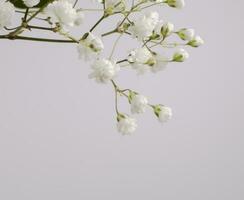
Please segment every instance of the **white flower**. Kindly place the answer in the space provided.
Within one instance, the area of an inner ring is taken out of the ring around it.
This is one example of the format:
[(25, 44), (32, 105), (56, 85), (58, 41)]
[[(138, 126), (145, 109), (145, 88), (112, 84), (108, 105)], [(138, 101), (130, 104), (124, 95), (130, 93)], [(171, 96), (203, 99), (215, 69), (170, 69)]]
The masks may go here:
[(98, 37), (94, 35), (91, 33), (87, 33), (86, 37), (79, 42), (77, 49), (79, 54), (79, 58), (84, 58), (87, 62), (87, 60), (96, 59), (101, 51), (105, 48), (104, 47), (102, 40)]
[(12, 3), (3, 1), (1, 0), (0, 3), (0, 29), (1, 29), (6, 26), (9, 26), (11, 23), (11, 21), (14, 15), (15, 11), (15, 9)]
[(167, 67), (169, 60), (170, 59), (166, 57), (166, 56), (158, 54), (154, 55), (154, 64), (152, 64), (151, 69), (151, 71), (155, 73), (163, 70)]
[(185, 5), (185, 1), (183, 0), (167, 0), (166, 4), (167, 3), (170, 7), (179, 8), (177, 9), (182, 9)]
[(193, 47), (198, 47), (204, 44), (204, 43), (203, 39), (199, 36), (194, 37), (191, 41), (189, 41), (188, 45), (192, 46)]
[(118, 120), (117, 127), (118, 131), (124, 135), (129, 135), (131, 134), (136, 130), (137, 126), (136, 119), (133, 118), (126, 115), (122, 115), (124, 116), (118, 118)]
[(176, 51), (173, 56), (173, 61), (178, 62), (184, 62), (185, 60), (189, 58), (189, 55), (187, 51), (183, 49), (180, 49)]
[(161, 108), (161, 109), (159, 113), (158, 118), (160, 122), (164, 123), (171, 119), (172, 117), (172, 109), (170, 107), (164, 106), (159, 107)]
[(36, 6), (38, 3), (39, 5), (40, 0), (23, 0), (23, 2), (26, 6), (30, 8)]
[(163, 55), (156, 54), (151, 53), (146, 47), (141, 47), (143, 48), (134, 49), (134, 50), (130, 52), (128, 59), (132, 68), (136, 70), (138, 73), (139, 74), (143, 74), (147, 71), (150, 70), (153, 72), (157, 72), (162, 70), (165, 69), (169, 61), (169, 59)]
[(178, 34), (181, 39), (184, 40), (191, 41), (194, 37), (195, 33), (194, 29), (183, 29), (179, 30), (177, 34)]
[(131, 111), (134, 115), (135, 113), (137, 114), (144, 113), (148, 104), (148, 100), (145, 96), (141, 95), (136, 95), (138, 94), (134, 95), (133, 94), (131, 101)]
[(153, 31), (156, 27), (159, 22), (159, 14), (156, 12), (151, 12), (147, 14), (138, 19), (134, 22), (134, 26), (133, 24), (129, 29), (132, 33), (133, 36), (139, 38), (137, 39), (142, 40), (151, 36)]
[[(60, 25), (65, 26), (71, 27), (74, 26), (77, 21), (76, 21), (80, 16), (80, 12), (78, 12), (73, 8), (73, 4), (67, 0), (57, 0), (49, 4), (45, 10), (46, 14), (50, 16), (53, 23), (60, 23)], [(79, 15), (77, 14), (79, 13)]]
[(82, 24), (84, 20), (84, 14), (81, 12), (77, 12), (76, 18), (74, 22), (75, 25), (78, 26)]
[(172, 109), (169, 107), (162, 105), (155, 105), (154, 107), (153, 105), (154, 112), (156, 116), (157, 116), (159, 121), (163, 123), (166, 122), (172, 118)]
[(152, 55), (150, 51), (145, 47), (141, 48), (138, 48), (131, 51), (129, 55), (128, 60), (130, 62), (133, 69), (137, 70), (138, 74), (142, 74), (149, 70), (149, 65), (148, 67), (147, 63), (152, 57)]
[(161, 34), (165, 37), (169, 37), (167, 36), (171, 35), (174, 30), (174, 24), (173, 24), (169, 22), (168, 22), (164, 24), (161, 29)]
[(113, 61), (106, 59), (98, 59), (93, 63), (91, 67), (93, 70), (93, 71), (89, 76), (89, 78), (93, 78), (99, 83), (106, 83), (111, 80), (116, 76), (118, 71), (120, 70), (120, 66)]

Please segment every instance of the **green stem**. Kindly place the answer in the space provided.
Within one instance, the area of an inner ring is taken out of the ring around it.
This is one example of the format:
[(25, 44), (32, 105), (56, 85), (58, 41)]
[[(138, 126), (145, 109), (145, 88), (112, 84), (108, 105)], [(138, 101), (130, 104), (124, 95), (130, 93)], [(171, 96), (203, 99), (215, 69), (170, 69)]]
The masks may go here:
[(8, 35), (0, 35), (0, 39), (18, 40), (24, 40), (33, 41), (46, 42), (61, 43), (77, 43), (76, 41), (70, 40), (64, 40), (54, 39), (42, 38), (28, 37), (22, 36), (18, 36), (12, 37)]
[(102, 21), (105, 17), (105, 15), (103, 15), (94, 25), (90, 30), (91, 33)]

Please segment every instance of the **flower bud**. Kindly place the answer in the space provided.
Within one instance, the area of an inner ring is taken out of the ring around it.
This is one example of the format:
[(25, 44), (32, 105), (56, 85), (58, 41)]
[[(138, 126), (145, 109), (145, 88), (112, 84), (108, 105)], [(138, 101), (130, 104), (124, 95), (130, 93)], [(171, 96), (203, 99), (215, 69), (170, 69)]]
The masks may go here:
[(185, 1), (183, 0), (167, 0), (166, 3), (171, 7), (177, 8), (178, 9), (182, 9), (185, 5)]
[(183, 62), (190, 57), (189, 56), (189, 55), (187, 51), (183, 49), (180, 49), (174, 53), (173, 57), (173, 61), (176, 62)]
[(157, 116), (160, 122), (164, 123), (171, 119), (172, 117), (172, 109), (169, 107), (162, 105), (155, 105), (157, 106), (153, 106), (155, 115)]
[(194, 29), (182, 29), (177, 32), (177, 33), (179, 37), (183, 40), (191, 41), (194, 37), (195, 33)]
[(174, 25), (172, 23), (168, 22), (162, 26), (161, 29), (161, 35), (162, 33), (163, 37), (167, 37), (168, 36), (172, 33), (174, 29)]
[(187, 45), (194, 47), (198, 47), (204, 44), (204, 43), (203, 39), (199, 36), (197, 36), (192, 39), (192, 40), (187, 43)]

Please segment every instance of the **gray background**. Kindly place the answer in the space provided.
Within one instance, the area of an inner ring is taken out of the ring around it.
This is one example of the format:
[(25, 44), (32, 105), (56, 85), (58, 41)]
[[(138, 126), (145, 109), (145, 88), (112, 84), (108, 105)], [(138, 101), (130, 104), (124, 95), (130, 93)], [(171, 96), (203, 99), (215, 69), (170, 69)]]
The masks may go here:
[[(148, 96), (152, 103), (163, 103), (172, 107), (174, 112), (173, 120), (163, 126), (157, 122), (150, 110), (138, 118), (139, 128), (133, 136), (123, 137), (115, 130), (114, 97), (111, 85), (99, 85), (86, 77), (90, 71), (88, 65), (77, 59), (76, 48), (72, 45), (37, 43), (18, 41), (0, 41), (1, 52), (0, 81), (0, 200), (34, 200), (52, 199), (119, 200), (125, 199), (156, 200), (242, 200), (244, 196), (244, 184), (243, 137), (244, 125), (243, 114), (244, 110), (243, 67), (243, 34), (244, 4), (242, 0), (231, 1), (215, 0), (198, 1), (188, 0), (185, 10), (179, 11), (166, 8), (158, 9), (162, 18), (175, 23), (177, 27), (193, 27), (206, 41), (206, 45), (198, 49), (189, 49), (191, 56), (189, 60), (182, 64), (172, 64), (166, 71), (156, 74), (149, 74), (139, 77), (131, 70), (123, 70), (116, 81), (123, 87), (130, 87)], [(111, 28), (111, 22), (106, 22), (95, 31)], [(88, 15), (86, 28), (97, 19)], [(120, 48), (127, 47), (131, 43), (121, 42)], [(121, 110), (127, 111), (126, 105), (122, 99)], [(110, 41), (111, 37), (105, 39), (105, 44)]]

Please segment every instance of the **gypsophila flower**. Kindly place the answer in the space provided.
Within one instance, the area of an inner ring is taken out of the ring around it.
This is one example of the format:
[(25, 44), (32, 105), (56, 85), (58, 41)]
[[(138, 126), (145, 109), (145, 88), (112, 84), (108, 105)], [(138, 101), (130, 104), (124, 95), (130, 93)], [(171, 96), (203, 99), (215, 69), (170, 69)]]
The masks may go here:
[(162, 106), (161, 109), (161, 111), (159, 113), (159, 121), (163, 123), (164, 123), (171, 119), (172, 117), (172, 112), (171, 108), (166, 106)]
[(182, 9), (185, 5), (185, 1), (183, 0), (167, 0), (166, 3), (171, 7), (177, 8), (178, 9)]
[(129, 135), (136, 131), (137, 126), (136, 119), (133, 118), (127, 115), (120, 115), (122, 116), (118, 117), (118, 121), (117, 126), (118, 131), (124, 135)]
[(146, 108), (148, 105), (148, 100), (145, 96), (137, 94), (135, 95), (133, 95), (131, 99), (131, 111), (133, 114), (137, 114), (144, 113), (146, 109)]
[(183, 49), (180, 49), (176, 51), (173, 56), (173, 61), (176, 62), (183, 62), (190, 57), (189, 56), (189, 55), (187, 51)]
[(87, 61), (92, 59), (96, 59), (100, 53), (104, 48), (104, 46), (102, 40), (98, 37), (91, 33), (87, 33), (85, 36), (85, 38), (81, 39), (78, 45), (77, 49), (79, 54), (79, 58), (83, 58)]
[(120, 69), (120, 66), (114, 61), (113, 61), (106, 59), (97, 59), (91, 66), (91, 67), (93, 70), (93, 71), (89, 76), (89, 78), (93, 78), (99, 83), (106, 83), (114, 78), (117, 74)]
[(151, 66), (151, 71), (155, 73), (163, 70), (166, 68), (169, 62), (169, 58), (163, 55), (157, 54), (155, 55), (154, 56), (154, 62)]
[(142, 40), (151, 36), (153, 31), (156, 27), (159, 22), (159, 14), (156, 12), (150, 12), (135, 21), (134, 23), (129, 29), (132, 33), (132, 35), (140, 40)]
[(182, 40), (184, 40), (191, 41), (194, 37), (195, 33), (194, 29), (184, 29), (186, 28), (179, 30), (177, 33)]
[(67, 27), (65, 26), (70, 27), (74, 26), (77, 22), (77, 21), (81, 16), (80, 12), (77, 12), (76, 9), (73, 8), (73, 4), (67, 0), (57, 0), (52, 3), (49, 4), (45, 10), (45, 13), (51, 17), (51, 21), (54, 23), (58, 23), (62, 26)]
[(128, 60), (131, 64), (131, 67), (136, 70), (137, 70), (138, 74), (142, 74), (149, 70), (149, 67), (147, 63), (152, 57), (152, 55), (150, 51), (145, 47), (141, 48), (140, 48), (132, 50), (129, 55)]
[(166, 56), (154, 53), (152, 53), (145, 47), (141, 47), (143, 48), (134, 49), (134, 50), (130, 52), (128, 59), (133, 70), (134, 68), (138, 73), (139, 74), (143, 74), (149, 70), (150, 70), (155, 73), (160, 71), (166, 68), (167, 64), (168, 64), (169, 60)]
[(169, 107), (162, 105), (157, 105), (152, 108), (154, 108), (154, 112), (160, 122), (164, 123), (171, 119), (172, 117), (172, 109)]
[(40, 3), (40, 0), (22, 0), (25, 5), (30, 8), (35, 6)]
[(204, 44), (204, 43), (203, 39), (199, 36), (194, 37), (191, 41), (189, 41), (188, 45), (192, 46), (193, 47), (198, 47)]
[(11, 25), (11, 21), (13, 17), (15, 12), (13, 4), (9, 2), (5, 2), (1, 0), (0, 3), (0, 29), (4, 28), (3, 27)]

